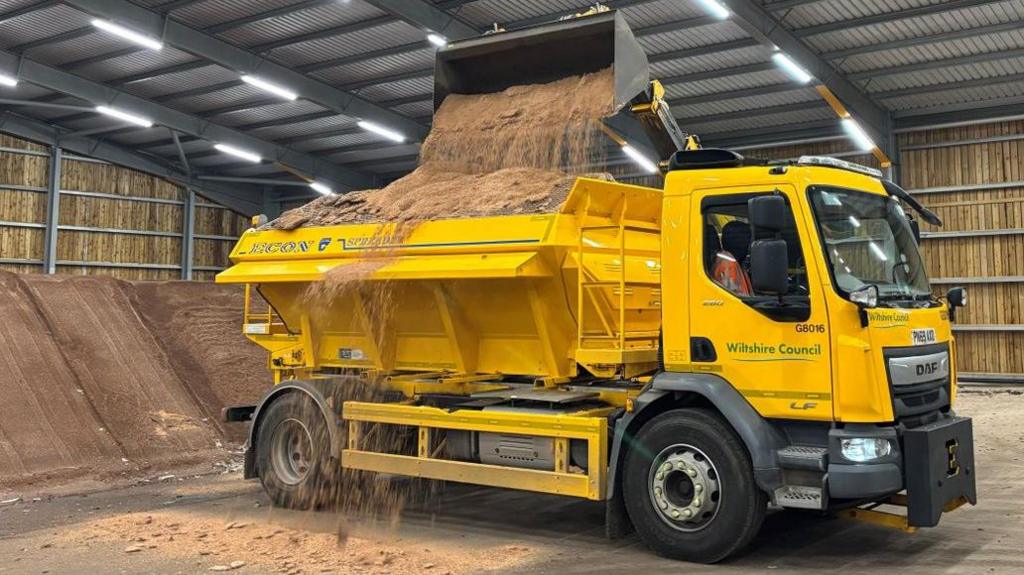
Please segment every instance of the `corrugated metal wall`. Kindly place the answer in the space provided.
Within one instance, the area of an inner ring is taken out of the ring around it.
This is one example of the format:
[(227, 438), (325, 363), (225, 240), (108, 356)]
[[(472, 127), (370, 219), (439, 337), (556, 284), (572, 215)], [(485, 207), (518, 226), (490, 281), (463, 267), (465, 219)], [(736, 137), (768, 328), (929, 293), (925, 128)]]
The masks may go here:
[[(181, 277), (183, 230), (186, 190), (180, 186), (147, 174), (75, 156), (65, 156), (61, 164), (60, 198), (56, 254), (58, 273), (107, 275), (128, 279), (176, 279)], [(41, 272), (44, 249), (50, 155), (47, 147), (0, 134), (0, 269), (21, 272)], [(228, 265), (227, 256), (235, 240), (247, 226), (247, 218), (199, 197), (195, 210), (193, 278), (209, 280), (220, 269)]]
[[(1024, 379), (1024, 172), (1024, 122), (1016, 121), (907, 133), (899, 136), (902, 185), (943, 218), (944, 226), (940, 228), (923, 225), (924, 236), (922, 246), (931, 281), (937, 294), (942, 296), (951, 286), (967, 286), (970, 304), (959, 315), (955, 329), (959, 347), (958, 367), (965, 373)], [(877, 167), (874, 157), (854, 152), (846, 141), (839, 140), (804, 145), (743, 151), (746, 155), (771, 158), (794, 158), (803, 154), (836, 155), (847, 160)]]

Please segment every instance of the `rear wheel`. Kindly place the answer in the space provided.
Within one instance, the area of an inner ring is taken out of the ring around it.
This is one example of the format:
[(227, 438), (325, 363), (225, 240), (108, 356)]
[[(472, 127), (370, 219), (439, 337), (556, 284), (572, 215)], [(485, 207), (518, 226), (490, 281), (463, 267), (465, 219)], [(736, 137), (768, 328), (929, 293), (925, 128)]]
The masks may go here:
[(257, 471), (266, 492), (275, 504), (282, 507), (297, 509), (311, 509), (328, 503), (333, 486), (337, 463), (332, 461), (330, 452), (331, 438), (324, 416), (315, 402), (304, 393), (289, 393), (273, 401), (261, 419), (256, 439)]
[(719, 562), (744, 547), (759, 530), (766, 511), (767, 498), (754, 481), (751, 461), (744, 446), (731, 428), (716, 413), (700, 409), (678, 409), (661, 414), (642, 427), (626, 458), (622, 485), (625, 504), (632, 522), (643, 541), (656, 552), (665, 557), (703, 563)]

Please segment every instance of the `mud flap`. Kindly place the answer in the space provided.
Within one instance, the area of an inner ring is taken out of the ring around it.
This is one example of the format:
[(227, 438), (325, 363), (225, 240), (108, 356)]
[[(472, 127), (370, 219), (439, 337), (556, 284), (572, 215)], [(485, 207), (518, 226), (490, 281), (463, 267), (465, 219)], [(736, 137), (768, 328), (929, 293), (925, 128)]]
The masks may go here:
[(975, 505), (977, 499), (975, 477), (972, 422), (968, 417), (952, 417), (912, 429), (905, 430), (903, 434), (904, 450), (904, 466), (906, 479), (908, 524), (914, 527), (931, 527), (937, 525), (945, 508), (954, 506), (963, 500)]

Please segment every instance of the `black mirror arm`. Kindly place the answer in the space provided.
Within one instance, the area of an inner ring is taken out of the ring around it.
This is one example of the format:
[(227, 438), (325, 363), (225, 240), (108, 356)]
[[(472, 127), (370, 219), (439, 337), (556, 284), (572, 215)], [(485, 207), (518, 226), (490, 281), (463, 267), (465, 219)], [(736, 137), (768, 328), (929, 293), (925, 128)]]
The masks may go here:
[(896, 197), (905, 202), (929, 224), (942, 227), (943, 223), (940, 217), (929, 209), (920, 204), (911, 194), (893, 182), (888, 180), (882, 180), (883, 186), (889, 195)]

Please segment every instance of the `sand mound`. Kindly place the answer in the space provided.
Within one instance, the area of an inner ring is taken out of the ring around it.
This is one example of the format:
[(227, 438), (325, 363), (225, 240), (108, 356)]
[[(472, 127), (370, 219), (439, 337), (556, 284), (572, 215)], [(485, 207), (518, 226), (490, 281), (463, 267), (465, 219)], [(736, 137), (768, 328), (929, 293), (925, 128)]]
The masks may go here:
[(130, 283), (107, 278), (0, 274), (0, 321), (6, 328), (0, 332), (0, 369), (8, 374), (5, 398), (0, 404), (0, 482), (20, 481), (56, 476), (75, 476), (158, 468), (223, 456), (216, 449), (222, 434), (215, 418), (224, 404), (258, 397), (268, 386), (263, 352), (239, 334), (241, 292), (220, 286), (179, 282)]
[(174, 358), (170, 366), (197, 399), (205, 417), (218, 422), (232, 440), (242, 440), (248, 430), (245, 423), (229, 424), (219, 423), (221, 409), (227, 406), (256, 404), (272, 383), (265, 351), (253, 344), (241, 333), (242, 313), (242, 300), (239, 287), (195, 282), (174, 281), (170, 282), (140, 282), (133, 285), (133, 303), (167, 355)]
[[(436, 112), (431, 133), (423, 144), (419, 168), (383, 188), (324, 197), (289, 211), (268, 224), (268, 228), (289, 230), (304, 226), (318, 226), (381, 221), (409, 223), (443, 218), (553, 212), (563, 203), (577, 175), (585, 173), (588, 165), (601, 159), (606, 141), (600, 131), (600, 120), (613, 112), (614, 76), (609, 70), (533, 86), (515, 86), (494, 94), (448, 96)], [(589, 176), (611, 178), (606, 173)]]
[(17, 276), (7, 273), (0, 273), (0, 363), (0, 369), (4, 373), (3, 399), (0, 403), (0, 476), (44, 476), (73, 475), (77, 470), (120, 457), (123, 453), (111, 435), (103, 431), (104, 427), (68, 364), (64, 362), (58, 343), (52, 338), (47, 324)]

